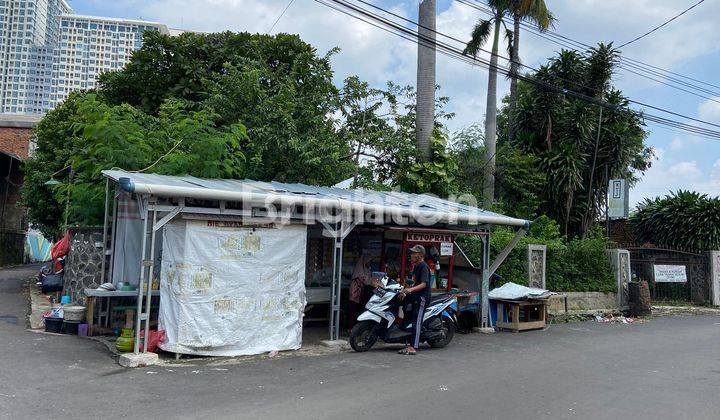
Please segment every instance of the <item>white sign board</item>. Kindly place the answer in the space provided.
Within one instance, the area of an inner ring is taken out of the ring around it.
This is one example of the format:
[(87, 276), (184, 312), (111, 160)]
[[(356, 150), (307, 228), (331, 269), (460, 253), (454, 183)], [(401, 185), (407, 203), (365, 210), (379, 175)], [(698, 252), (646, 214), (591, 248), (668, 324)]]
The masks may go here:
[(615, 179), (614, 180), (610, 180), (608, 192), (608, 217), (611, 219), (626, 219), (629, 215), (629, 185), (625, 179)]
[(686, 267), (681, 265), (654, 265), (654, 272), (655, 282), (661, 282), (682, 283), (687, 281)]
[(453, 243), (451, 242), (442, 242), (440, 248), (440, 255), (443, 256), (452, 256), (453, 254)]

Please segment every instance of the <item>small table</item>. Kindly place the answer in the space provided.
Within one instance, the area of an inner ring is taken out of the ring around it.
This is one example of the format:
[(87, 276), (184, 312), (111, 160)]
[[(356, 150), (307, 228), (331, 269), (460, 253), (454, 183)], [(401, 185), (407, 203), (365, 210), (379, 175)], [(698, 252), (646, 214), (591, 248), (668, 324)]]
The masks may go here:
[[(138, 290), (130, 291), (123, 291), (117, 290), (113, 291), (93, 289), (86, 289), (84, 290), (86, 298), (86, 308), (88, 328), (88, 336), (93, 336), (95, 329), (99, 326), (94, 323), (94, 315), (96, 299), (101, 298), (108, 298), (108, 318), (110, 311), (110, 301), (112, 298), (125, 297), (133, 297), (137, 298), (138, 294)], [(151, 290), (151, 296), (159, 296), (159, 290)], [(143, 291), (143, 296), (145, 296), (147, 292)]]
[[(532, 299), (532, 300), (515, 301), (509, 300), (496, 300), (497, 306), (497, 316), (496, 327), (500, 329), (505, 329), (516, 332), (528, 330), (545, 328), (547, 321), (547, 300)], [(521, 310), (525, 316), (524, 322), (520, 320)]]

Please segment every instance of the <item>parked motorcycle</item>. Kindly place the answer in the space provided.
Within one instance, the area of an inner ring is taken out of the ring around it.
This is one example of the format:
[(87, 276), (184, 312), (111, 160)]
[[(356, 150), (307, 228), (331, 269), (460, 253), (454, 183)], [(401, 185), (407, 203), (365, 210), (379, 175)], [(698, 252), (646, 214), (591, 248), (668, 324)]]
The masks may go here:
[[(412, 331), (411, 320), (403, 320), (400, 326), (397, 321), (399, 310), (403, 304), (398, 297), (403, 287), (397, 282), (382, 275), (379, 282), (366, 306), (366, 310), (358, 318), (358, 323), (352, 328), (349, 341), (352, 348), (359, 353), (369, 350), (379, 339), (387, 343), (408, 343), (412, 341)], [(427, 306), (423, 318), (420, 341), (427, 342), (432, 348), (441, 348), (447, 346), (451, 341), (457, 328), (457, 315), (458, 305), (457, 300), (454, 296), (446, 295), (432, 296)]]

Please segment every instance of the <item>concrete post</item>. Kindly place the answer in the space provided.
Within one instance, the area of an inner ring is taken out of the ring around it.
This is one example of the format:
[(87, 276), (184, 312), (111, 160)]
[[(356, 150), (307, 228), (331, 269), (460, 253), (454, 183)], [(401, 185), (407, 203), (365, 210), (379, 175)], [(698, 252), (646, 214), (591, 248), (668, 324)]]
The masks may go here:
[(618, 305), (620, 309), (627, 309), (629, 300), (628, 291), (628, 284), (631, 278), (630, 254), (628, 250), (618, 249), (611, 249), (606, 251), (613, 269), (613, 274), (616, 278), (617, 288)]
[(710, 251), (710, 266), (711, 270), (710, 275), (710, 281), (711, 303), (716, 306), (720, 306), (720, 251)]
[(530, 244), (528, 247), (527, 260), (528, 286), (542, 289), (546, 289), (546, 259), (547, 247), (544, 245)]

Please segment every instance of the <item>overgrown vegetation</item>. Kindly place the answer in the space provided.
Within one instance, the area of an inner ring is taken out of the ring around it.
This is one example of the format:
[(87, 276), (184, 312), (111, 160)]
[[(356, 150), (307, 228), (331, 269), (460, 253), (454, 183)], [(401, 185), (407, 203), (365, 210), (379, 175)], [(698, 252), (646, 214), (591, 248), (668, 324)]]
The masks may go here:
[[(532, 225), (530, 233), (521, 241), (500, 266), (497, 273), (501, 278), (497, 285), (512, 282), (520, 284), (527, 284), (527, 245), (532, 244), (547, 245), (546, 265), (546, 288), (554, 291), (585, 292), (589, 291), (608, 292), (616, 292), (616, 286), (606, 252), (608, 243), (601, 231), (593, 231), (584, 239), (568, 239), (561, 234), (557, 223), (544, 216)], [(491, 240), (491, 258), (497, 255), (513, 238), (514, 231), (504, 228), (494, 230)], [(461, 246), (475, 264), (481, 264), (482, 243), (478, 237), (462, 237)]]
[[(500, 143), (508, 146), (520, 156), (533, 162), (533, 167), (545, 175), (543, 179), (537, 178), (536, 182), (523, 186), (536, 194), (537, 199), (499, 192), (498, 197), (508, 210), (521, 209), (525, 214), (546, 215), (558, 222), (562, 233), (570, 237), (586, 237), (603, 209), (609, 179), (624, 178), (634, 182), (639, 173), (648, 169), (653, 157), (653, 150), (644, 144), (646, 136), (642, 116), (630, 110), (627, 98), (611, 85), (611, 77), (618, 60), (618, 52), (609, 45), (600, 44), (584, 53), (564, 50), (537, 71), (527, 75), (539, 83), (519, 82), (517, 102), (513, 115), (515, 135), (511, 142), (505, 134), (500, 139)], [(575, 98), (543, 86), (552, 86), (573, 91), (609, 104), (615, 108), (604, 108), (586, 100)], [(506, 133), (509, 107), (505, 106), (500, 113), (500, 133)]]
[(649, 244), (660, 247), (695, 252), (720, 249), (720, 198), (694, 192), (680, 190), (663, 197), (651, 199), (646, 199), (638, 205), (637, 211), (632, 215), (630, 221), (639, 245)]
[[(454, 115), (444, 110), (450, 98), (437, 96), (431, 161), (420, 159), (415, 144), (415, 90), (389, 82), (384, 88), (373, 88), (357, 77), (348, 77), (340, 88), (333, 85), (330, 58), (336, 49), (321, 57), (313, 47), (294, 35), (255, 35), (244, 33), (184, 34), (175, 38), (147, 31), (144, 44), (122, 71), (102, 74), (96, 91), (74, 93), (67, 101), (46, 115), (37, 127), (37, 153), (27, 161), (23, 201), (29, 209), (29, 221), (49, 238), (58, 234), (66, 217), (69, 225), (101, 224), (104, 193), (102, 170), (116, 168), (127, 170), (215, 178), (245, 178), (328, 185), (353, 177), (353, 186), (445, 195), (468, 192), (483, 202), (483, 178), (488, 162), (482, 126), (476, 124), (450, 136), (443, 124)], [(538, 221), (498, 273), (507, 281), (525, 281), (525, 245), (532, 243), (548, 245), (548, 288), (567, 291), (614, 290), (605, 253), (606, 241), (590, 228), (607, 187), (606, 166), (609, 176), (633, 177), (634, 171), (647, 169), (652, 153), (643, 143), (645, 135), (639, 115), (628, 112), (627, 100), (608, 83), (617, 57), (611, 47), (602, 45), (585, 56), (564, 50), (530, 78), (602, 98), (618, 107), (600, 116), (598, 107), (521, 81), (514, 110), (514, 137), (507, 134), (508, 105), (501, 110), (497, 158), (495, 211)], [(491, 244), (495, 254), (513, 237), (510, 230), (496, 229)], [(469, 238), (465, 245), (477, 259), (478, 245)], [(44, 185), (57, 172), (58, 186)]]
[[(415, 118), (415, 90), (390, 83), (385, 90), (371, 89), (356, 77), (348, 78), (341, 90), (333, 85), (330, 58), (336, 49), (323, 56), (296, 35), (254, 35), (245, 33), (185, 34), (175, 37), (147, 31), (142, 48), (134, 53), (130, 62), (122, 71), (102, 74), (97, 91), (73, 94), (67, 101), (46, 115), (37, 128), (37, 154), (27, 162), (23, 201), (29, 209), (29, 221), (49, 238), (58, 234), (66, 217), (69, 225), (91, 225), (101, 223), (104, 182), (100, 171), (113, 168), (176, 175), (191, 175), (210, 178), (243, 178), (331, 185), (355, 174), (356, 185), (377, 188), (397, 187), (416, 193), (431, 192), (445, 196), (456, 190), (456, 163), (447, 152), (447, 137), (440, 122), (452, 116), (442, 110), (449, 98), (439, 98), (437, 102), (438, 125), (433, 140), (434, 162), (421, 164), (414, 146)], [(73, 168), (57, 177), (59, 186), (45, 186), (52, 174), (67, 167)], [(70, 191), (70, 206), (65, 206)]]

